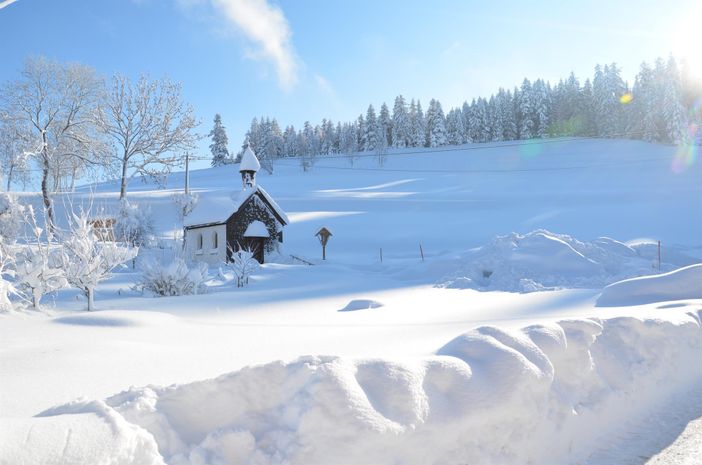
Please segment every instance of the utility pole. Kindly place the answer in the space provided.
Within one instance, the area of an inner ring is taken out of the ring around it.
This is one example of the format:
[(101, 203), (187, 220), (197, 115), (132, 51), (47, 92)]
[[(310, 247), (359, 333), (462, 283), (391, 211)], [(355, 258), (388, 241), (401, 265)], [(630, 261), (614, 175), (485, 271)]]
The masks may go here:
[(189, 152), (186, 152), (185, 155), (185, 195), (189, 195)]

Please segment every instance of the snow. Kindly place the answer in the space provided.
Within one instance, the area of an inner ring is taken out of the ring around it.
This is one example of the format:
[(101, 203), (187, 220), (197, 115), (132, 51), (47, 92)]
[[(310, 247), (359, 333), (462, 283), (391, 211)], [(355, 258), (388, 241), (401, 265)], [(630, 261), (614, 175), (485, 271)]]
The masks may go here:
[(601, 306), (612, 306), (637, 305), (649, 303), (693, 299), (702, 299), (702, 263), (682, 268), (663, 274), (634, 278), (614, 283), (604, 288), (597, 304)]
[(270, 236), (267, 228), (265, 224), (261, 221), (255, 220), (249, 224), (244, 234), (244, 237), (261, 237), (265, 238)]
[(260, 170), (260, 163), (258, 159), (251, 148), (247, 146), (243, 153), (239, 167), (239, 171), (252, 171), (256, 172)]
[(228, 218), (238, 211), (245, 202), (253, 195), (258, 192), (268, 201), (275, 211), (286, 223), (289, 222), (287, 215), (266, 191), (260, 186), (254, 186), (254, 188), (237, 191), (222, 192), (218, 192), (200, 199), (194, 208), (186, 217), (184, 223), (184, 227), (189, 227), (213, 224), (217, 224), (226, 222)]
[[(102, 401), (78, 401), (50, 409), (13, 427), (25, 431), (36, 424), (48, 430), (60, 429), (82, 417), (94, 424), (106, 419), (113, 431), (105, 437), (104, 429), (78, 431), (83, 442), (94, 447), (65, 456), (52, 463), (86, 463), (108, 453), (132, 460), (115, 463), (148, 463), (191, 464), (317, 464), (400, 463), (409, 464), (478, 463), (577, 463), (624, 418), (701, 379), (702, 367), (696, 364), (702, 339), (698, 313), (690, 313), (678, 323), (631, 317), (567, 320), (508, 331), (494, 326), (481, 326), (449, 341), (432, 356), (400, 360), (352, 359), (329, 356), (307, 356), (288, 363), (276, 362), (247, 368), (208, 380), (176, 386), (132, 388)], [(22, 445), (10, 442), (2, 454), (11, 458)], [(39, 448), (36, 458), (44, 459), (39, 452), (55, 453), (52, 448)]]
[[(230, 270), (212, 267), (205, 294), (155, 298), (133, 289), (142, 277), (139, 266), (149, 257), (167, 261), (175, 254), (171, 241), (184, 227), (172, 198), (182, 189), (183, 173), (173, 173), (163, 191), (147, 183), (130, 185), (129, 202), (152, 209), (156, 245), (141, 250), (136, 270), (124, 269), (95, 288), (99, 311), (88, 315), (82, 295), (70, 288), (44, 298), (44, 310), (0, 314), (0, 463), (125, 463), (291, 463), (583, 463), (642, 463), (638, 457), (662, 452), (667, 443), (626, 440), (646, 417), (654, 427), (662, 410), (684, 412), (688, 421), (702, 416), (702, 405), (691, 402), (690, 387), (699, 386), (700, 298), (621, 306), (595, 306), (604, 285), (630, 277), (658, 273), (658, 239), (662, 242), (662, 272), (694, 264), (701, 258), (699, 185), (702, 163), (673, 172), (674, 147), (623, 140), (563, 140), (468, 145), (440, 152), (388, 150), (384, 166), (379, 169), (375, 155), (349, 160), (319, 157), (311, 171), (302, 172), (297, 159), (276, 161), (273, 175), (258, 173), (258, 182), (290, 213), (280, 257), (252, 272), (248, 286), (238, 288)], [(186, 223), (200, 216), (232, 214), (231, 184), (241, 185), (232, 165), (191, 172), (191, 187), (200, 202)], [(95, 207), (116, 212), (118, 185), (107, 183), (55, 197), (58, 222), (65, 224), (63, 206), (87, 204), (93, 191)], [(334, 231), (324, 260), (315, 234), (320, 223)], [(685, 427), (643, 430), (649, 438), (673, 440)], [(358, 299), (383, 303), (380, 308), (339, 311)], [(458, 290), (445, 285), (461, 277), (472, 282)], [(40, 205), (37, 195), (23, 194), (22, 202)], [(486, 264), (494, 267), (488, 281), (481, 281)], [(618, 460), (596, 462), (597, 457), (612, 456), (614, 450)], [(315, 265), (304, 265), (290, 254)]]
[[(440, 281), (439, 285), (450, 288), (528, 292), (559, 288), (599, 288), (625, 278), (653, 273), (647, 242), (629, 246), (610, 238), (601, 237), (593, 241), (581, 241), (567, 235), (557, 234), (544, 230), (538, 230), (523, 234), (512, 233), (506, 236), (497, 236), (486, 245), (468, 252), (461, 259), (462, 264), (458, 268)], [(669, 269), (689, 263), (693, 258), (682, 254), (672, 255), (665, 253), (665, 257), (673, 263), (661, 262), (662, 269)]]

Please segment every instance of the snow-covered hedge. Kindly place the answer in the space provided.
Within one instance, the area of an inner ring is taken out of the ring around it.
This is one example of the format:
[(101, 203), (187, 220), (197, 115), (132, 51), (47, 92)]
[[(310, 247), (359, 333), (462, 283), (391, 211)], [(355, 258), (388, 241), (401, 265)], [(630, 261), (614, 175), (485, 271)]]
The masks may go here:
[[(626, 421), (631, 421), (664, 399), (700, 382), (702, 367), (698, 362), (702, 343), (699, 315), (691, 312), (676, 322), (630, 318), (568, 320), (509, 331), (494, 327), (480, 327), (451, 340), (430, 357), (411, 360), (351, 360), (334, 357), (304, 357), (289, 363), (277, 362), (245, 369), (213, 379), (179, 386), (134, 388), (103, 401), (81, 401), (49, 410), (27, 424), (18, 426), (24, 439), (8, 449), (0, 443), (0, 456), (10, 457), (20, 449), (36, 452), (57, 441), (63, 444), (68, 425), (102, 418), (115, 432), (74, 432), (68, 452), (72, 464), (91, 463), (111, 446), (114, 464), (238, 464), (343, 465), (399, 463), (413, 465), (482, 463), (506, 465), (579, 463)], [(79, 457), (80, 444), (96, 444), (95, 449)], [(52, 456), (53, 463), (68, 463), (59, 458)]]
[(152, 293), (158, 296), (175, 296), (201, 293), (204, 289), (204, 284), (208, 277), (208, 269), (206, 264), (202, 263), (195, 263), (189, 266), (183, 258), (176, 256), (172, 261), (164, 262), (154, 260), (146, 261), (142, 266), (142, 277), (137, 286), (142, 289)]

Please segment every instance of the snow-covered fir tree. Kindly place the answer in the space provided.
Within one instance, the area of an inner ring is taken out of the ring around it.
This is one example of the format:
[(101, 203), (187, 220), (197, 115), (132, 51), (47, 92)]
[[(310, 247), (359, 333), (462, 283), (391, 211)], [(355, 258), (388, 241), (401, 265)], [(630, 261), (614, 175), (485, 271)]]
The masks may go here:
[(209, 147), (212, 155), (211, 165), (214, 167), (221, 166), (232, 162), (228, 149), (228, 139), (225, 128), (222, 123), (220, 114), (216, 114), (214, 118), (214, 125), (208, 136), (211, 138), (212, 142)]
[(378, 123), (376, 114), (372, 103), (368, 108), (366, 113), (365, 124), (365, 132), (363, 138), (363, 146), (365, 151), (372, 151), (376, 149), (378, 142), (378, 131), (377, 127)]
[(393, 145), (392, 140), (393, 134), (393, 130), (392, 121), (388, 107), (384, 102), (381, 106), (381, 108), (378, 120), (380, 130), (381, 144), (384, 147), (389, 147)]
[(410, 121), (405, 101), (402, 95), (398, 95), (395, 100), (393, 108), (392, 125), (393, 131), (392, 146), (398, 148), (403, 148), (411, 145), (410, 133), (411, 133)]

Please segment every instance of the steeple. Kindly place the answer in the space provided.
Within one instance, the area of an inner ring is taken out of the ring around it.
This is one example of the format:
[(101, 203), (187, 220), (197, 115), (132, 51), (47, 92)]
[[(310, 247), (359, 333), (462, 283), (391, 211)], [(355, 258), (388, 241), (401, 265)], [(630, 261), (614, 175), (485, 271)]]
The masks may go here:
[(242, 156), (239, 170), (241, 174), (244, 189), (255, 186), (256, 184), (256, 174), (260, 167), (260, 163), (252, 149), (247, 145)]

